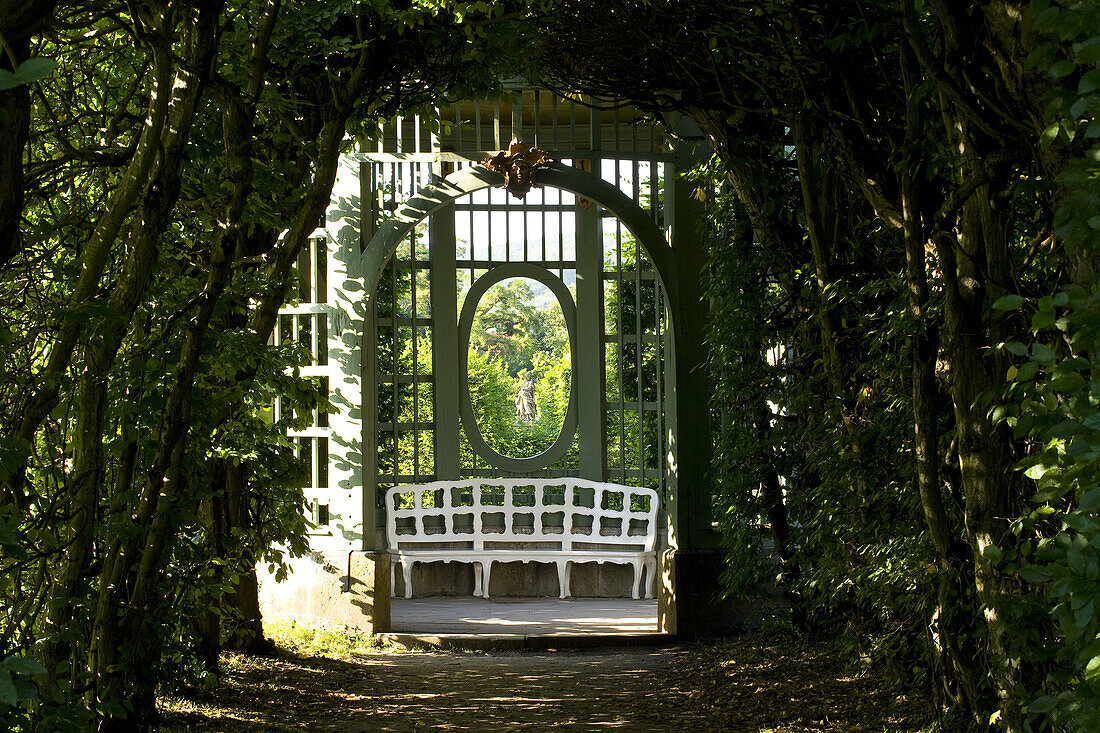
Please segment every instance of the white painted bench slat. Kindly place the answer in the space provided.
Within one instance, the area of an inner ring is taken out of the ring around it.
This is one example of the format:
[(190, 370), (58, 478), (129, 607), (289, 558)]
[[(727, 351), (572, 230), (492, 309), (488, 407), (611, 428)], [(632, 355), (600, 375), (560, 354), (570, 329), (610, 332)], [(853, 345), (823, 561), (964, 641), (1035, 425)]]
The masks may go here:
[(579, 562), (629, 564), (634, 570), (632, 598), (640, 597), (643, 568), (646, 572), (645, 596), (652, 599), (655, 587), (657, 494), (656, 490), (571, 478), (541, 479), (515, 478), (511, 479), (471, 479), (396, 486), (386, 491), (387, 539), (395, 564), (401, 564), (406, 598), (412, 597), (411, 571), (415, 562), (462, 562), (474, 564), (475, 594), (488, 598), (489, 582), (494, 562), (545, 562), (557, 565), (561, 598), (569, 596), (572, 565)]

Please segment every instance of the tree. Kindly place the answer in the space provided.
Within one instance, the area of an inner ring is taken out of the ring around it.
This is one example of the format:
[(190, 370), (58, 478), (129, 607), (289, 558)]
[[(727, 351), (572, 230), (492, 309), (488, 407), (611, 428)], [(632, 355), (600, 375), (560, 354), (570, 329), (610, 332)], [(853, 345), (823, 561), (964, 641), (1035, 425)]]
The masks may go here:
[[(745, 450), (770, 437), (763, 466), (795, 458), (786, 471), (790, 509), (800, 514), (799, 544), (842, 537), (836, 553), (802, 554), (803, 579), (816, 588), (829, 587), (820, 570), (858, 583), (872, 547), (885, 546), (899, 564), (915, 571), (930, 559), (913, 548), (906, 498), (876, 491), (884, 478), (899, 492), (914, 484), (938, 581), (929, 614), (935, 642), (929, 646), (946, 700), (983, 725), (993, 712), (1010, 731), (1024, 729), (1024, 689), (1035, 689), (1044, 675), (1043, 663), (1018, 648), (1036, 616), (1019, 615), (1035, 593), (998, 560), (1036, 541), (1011, 534), (1009, 518), (1023, 512), (1029, 490), (1012, 467), (1031, 447), (997, 423), (996, 415), (1027, 407), (1003, 405), (1000, 388), (1009, 365), (1003, 345), (1025, 329), (1022, 320), (991, 308), (1007, 293), (1052, 292), (1068, 279), (1092, 284), (1092, 251), (1071, 241), (1066, 252), (1046, 249), (1064, 182), (1059, 176), (1076, 135), (1047, 134), (1048, 147), (1040, 149), (1045, 107), (1066, 110), (1076, 102), (1052, 89), (1052, 77), (1071, 76), (1086, 42), (1069, 27), (1081, 11), (1008, 2), (963, 5), (867, 2), (854, 4), (616, 2), (582, 10), (565, 1), (551, 23), (541, 60), (559, 87), (632, 101), (655, 114), (681, 113), (696, 122), (722, 162), (713, 183), (737, 197), (732, 212), (751, 223), (755, 263), (740, 273), (726, 261), (734, 253), (716, 248), (716, 312), (739, 321), (712, 322), (720, 384), (767, 390), (780, 409), (772, 414), (749, 407), (726, 422), (725, 450)], [(792, 357), (807, 391), (774, 381), (761, 356), (776, 345)], [(752, 293), (767, 293), (773, 335), (738, 325), (753, 318)], [(785, 527), (768, 468), (757, 474), (773, 529)], [(886, 445), (909, 458), (889, 476), (879, 476)], [(898, 443), (897, 406), (911, 411), (912, 440)], [(1032, 29), (1065, 18), (1056, 42), (1038, 40)], [(871, 585), (869, 610), (904, 594)], [(921, 609), (901, 622), (915, 638), (922, 634)], [(794, 443), (772, 428), (786, 423), (805, 426)], [(816, 319), (813, 339), (804, 321), (791, 332), (787, 314)], [(891, 346), (867, 358), (867, 333)], [(836, 596), (810, 599), (810, 610), (832, 607)], [(890, 360), (899, 347), (908, 351), (908, 370)], [(899, 521), (884, 528), (879, 519), (898, 512)], [(980, 629), (984, 649), (968, 646)], [(897, 589), (914, 575), (894, 575)], [(1080, 101), (1071, 116), (1081, 116), (1088, 104)], [(993, 688), (982, 684), (991, 669)]]
[[(102, 729), (140, 729), (151, 724), (156, 681), (180, 675), (198, 637), (188, 618), (196, 605), (226, 600), (277, 539), (301, 550), (304, 525), (291, 445), (277, 435), (285, 424), (261, 427), (263, 402), (277, 392), (301, 412), (328, 407), (320, 392), (285, 372), (306, 358), (294, 345), (266, 345), (280, 307), (288, 296), (298, 255), (325, 210), (348, 131), (451, 94), (492, 86), (497, 73), (481, 54), (500, 51), (508, 8), (462, 3), (257, 2), (125, 5), (93, 1), (47, 13), (27, 29), (30, 48), (58, 64), (60, 82), (20, 89), (29, 123), (22, 155), (4, 158), (5, 178), (23, 184), (3, 205), (22, 207), (21, 244), (4, 250), (0, 310), (7, 327), (0, 406), (3, 411), (3, 466), (6, 610), (2, 632), (7, 651), (35, 651), (46, 669), (34, 722), (40, 729), (97, 725)], [(26, 709), (15, 709), (10, 724), (24, 725)], [(217, 630), (205, 629), (216, 648)]]

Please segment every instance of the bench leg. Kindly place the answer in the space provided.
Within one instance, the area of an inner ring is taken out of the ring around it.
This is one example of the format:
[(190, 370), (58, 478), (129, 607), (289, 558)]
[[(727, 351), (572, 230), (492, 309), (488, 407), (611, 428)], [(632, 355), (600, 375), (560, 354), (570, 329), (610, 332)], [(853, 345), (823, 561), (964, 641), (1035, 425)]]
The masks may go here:
[(640, 589), (642, 577), (641, 574), (642, 572), (643, 562), (635, 560), (632, 564), (634, 575), (634, 580), (632, 586), (632, 599), (638, 600), (640, 596)]
[(484, 571), (482, 562), (472, 562), (473, 567), (475, 586), (473, 593), (474, 596), (478, 597), (482, 596), (483, 578)]
[(645, 562), (647, 572), (646, 583), (646, 598), (655, 598), (655, 580), (657, 568), (657, 562), (655, 558), (648, 558)]
[(564, 560), (558, 560), (556, 562), (559, 584), (560, 598), (563, 599), (567, 598), (570, 590), (567, 578), (567, 569), (568, 561)]
[(483, 590), (482, 597), (488, 600), (489, 596), (489, 587), (492, 568), (493, 564), (493, 560), (486, 560), (484, 563), (484, 574), (482, 590)]
[(403, 559), (401, 562), (405, 587), (405, 599), (411, 599), (412, 595), (412, 573), (413, 561), (407, 561)]
[(392, 561), (390, 565), (391, 575), (391, 597), (396, 597), (397, 592), (395, 580), (397, 563)]

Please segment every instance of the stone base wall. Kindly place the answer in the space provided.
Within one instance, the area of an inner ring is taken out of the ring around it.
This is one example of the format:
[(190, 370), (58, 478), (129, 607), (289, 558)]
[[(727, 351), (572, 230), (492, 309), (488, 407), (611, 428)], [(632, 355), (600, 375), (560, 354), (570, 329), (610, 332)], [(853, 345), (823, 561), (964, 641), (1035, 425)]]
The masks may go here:
[(717, 636), (757, 628), (762, 620), (783, 604), (782, 600), (774, 588), (764, 588), (750, 597), (725, 599), (720, 597), (722, 588), (721, 575), (726, 566), (726, 550), (718, 548), (685, 550), (665, 550), (659, 557), (658, 623), (660, 631), (684, 637)]
[[(510, 562), (493, 564), (489, 592), (490, 597), (558, 597), (560, 591), (556, 566), (549, 563), (537, 563)], [(571, 573), (571, 597), (595, 597), (630, 598), (634, 571), (629, 565), (582, 563), (573, 565)], [(474, 564), (455, 562), (416, 563), (412, 572), (414, 597), (472, 595), (474, 588)], [(395, 592), (402, 598), (406, 589), (399, 564), (395, 576)]]
[(345, 551), (314, 551), (290, 562), (291, 573), (284, 582), (278, 583), (263, 564), (257, 568), (260, 585), (260, 606), (264, 619), (292, 619), (303, 624), (343, 624), (367, 633), (390, 631), (390, 554), (382, 552), (351, 552)]

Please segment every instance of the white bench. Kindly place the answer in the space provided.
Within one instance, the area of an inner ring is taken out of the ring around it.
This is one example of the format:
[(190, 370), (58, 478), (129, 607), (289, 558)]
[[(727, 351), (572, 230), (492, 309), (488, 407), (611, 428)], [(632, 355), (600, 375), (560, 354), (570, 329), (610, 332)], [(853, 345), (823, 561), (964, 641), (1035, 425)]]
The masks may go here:
[(488, 598), (490, 576), (494, 562), (543, 562), (556, 564), (561, 598), (569, 596), (571, 569), (575, 563), (594, 562), (632, 565), (634, 572), (632, 598), (639, 598), (643, 567), (647, 570), (645, 596), (653, 598), (656, 567), (655, 539), (658, 496), (654, 490), (571, 478), (545, 479), (471, 479), (396, 486), (386, 491), (387, 539), (394, 564), (391, 568), (391, 587), (396, 591), (395, 565), (401, 565), (406, 598), (412, 597), (412, 569), (415, 563), (435, 561), (473, 563), (476, 595)]

